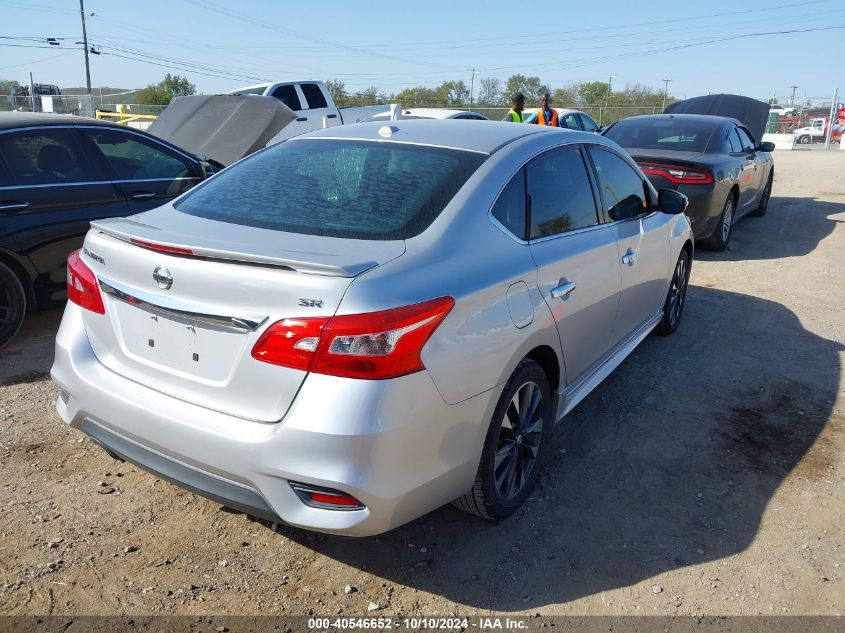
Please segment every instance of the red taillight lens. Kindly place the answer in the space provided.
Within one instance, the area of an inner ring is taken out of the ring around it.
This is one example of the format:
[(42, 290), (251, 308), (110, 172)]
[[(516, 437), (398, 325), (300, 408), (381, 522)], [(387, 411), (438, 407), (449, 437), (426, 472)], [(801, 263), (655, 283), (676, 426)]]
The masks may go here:
[(677, 184), (713, 184), (713, 177), (711, 173), (706, 171), (693, 169), (688, 167), (676, 166), (660, 164), (640, 163), (640, 166), (644, 174), (660, 176), (665, 178), (671, 182)]
[(135, 245), (143, 248), (169, 254), (182, 255), (193, 255), (194, 253), (191, 249), (179, 247), (157, 244), (132, 238), (130, 242)]
[(96, 277), (91, 269), (82, 261), (79, 249), (68, 255), (67, 266), (67, 291), (69, 300), (83, 308), (99, 314), (105, 314), (105, 308)]
[(413, 305), (374, 313), (318, 318), (285, 319), (274, 324), (260, 337), (251, 354), (258, 360), (301, 370), (344, 377), (368, 379), (388, 379), (408, 374), (424, 369), (420, 354), (426, 342), (454, 306), (454, 299), (448, 296)]

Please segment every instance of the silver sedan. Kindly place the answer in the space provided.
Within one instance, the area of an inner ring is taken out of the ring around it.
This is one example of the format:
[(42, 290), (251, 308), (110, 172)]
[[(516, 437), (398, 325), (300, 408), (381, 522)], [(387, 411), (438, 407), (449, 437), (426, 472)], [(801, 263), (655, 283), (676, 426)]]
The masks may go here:
[(397, 121), (325, 129), (277, 144), (230, 167), (163, 207), (127, 218), (97, 221), (68, 261), (68, 303), (58, 335), (52, 376), (62, 391), (56, 405), (63, 421), (87, 434), (108, 452), (184, 487), (255, 516), (329, 533), (363, 536), (387, 531), (449, 502), (492, 521), (510, 516), (532, 492), (551, 441), (551, 430), (651, 332), (672, 333), (681, 321), (693, 250), (685, 197), (671, 190), (656, 192), (627, 154), (613, 142), (589, 133), (497, 122)]

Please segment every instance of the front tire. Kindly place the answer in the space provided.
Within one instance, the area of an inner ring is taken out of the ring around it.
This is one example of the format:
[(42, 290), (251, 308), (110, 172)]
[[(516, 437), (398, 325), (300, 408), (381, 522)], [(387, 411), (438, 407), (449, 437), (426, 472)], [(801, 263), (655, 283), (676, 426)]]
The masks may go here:
[(502, 520), (514, 513), (525, 501), (538, 479), (553, 418), (551, 393), (547, 376), (541, 366), (530, 359), (523, 359), (506, 384), (494, 412), (484, 443), (480, 464), (472, 490), (452, 503), (460, 509), (492, 521)]
[(768, 205), (771, 195), (773, 183), (773, 174), (770, 173), (767, 183), (762, 195), (758, 208), (749, 214), (755, 217), (761, 217), (766, 214)]
[(27, 309), (26, 293), (20, 280), (13, 270), (0, 261), (0, 350), (12, 339), (19, 329), (23, 321)]
[(808, 135), (802, 135), (797, 139), (798, 144), (809, 144), (812, 142), (812, 138)]
[(681, 322), (690, 273), (690, 256), (686, 250), (681, 250), (663, 308), (663, 317), (655, 331), (661, 335), (668, 335), (674, 333)]

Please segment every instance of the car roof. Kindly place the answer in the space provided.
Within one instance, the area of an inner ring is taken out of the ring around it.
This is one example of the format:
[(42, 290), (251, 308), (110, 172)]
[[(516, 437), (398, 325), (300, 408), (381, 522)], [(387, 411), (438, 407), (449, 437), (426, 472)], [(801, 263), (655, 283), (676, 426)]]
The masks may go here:
[(439, 108), (407, 108), (402, 112), (414, 116), (429, 116), (433, 118), (444, 119), (461, 114), (478, 114), (478, 113), (466, 110)]
[(692, 114), (656, 114), (652, 115), (641, 115), (620, 119), (620, 121), (633, 121), (656, 120), (674, 119), (685, 120), (695, 120), (705, 122), (709, 122), (717, 124), (722, 124), (729, 121), (742, 125), (742, 123), (736, 119), (728, 117), (714, 115)]
[(68, 114), (42, 113), (16, 112), (0, 112), (0, 130), (4, 130), (36, 126), (85, 125), (97, 125), (111, 127), (123, 127), (114, 123), (95, 119)]
[[(401, 120), (360, 123), (322, 129), (293, 138), (289, 142), (294, 142), (299, 139), (318, 138), (328, 138), (352, 140), (370, 140), (400, 142), (449, 148), (491, 154), (503, 146), (522, 138), (536, 134), (570, 134), (573, 141), (595, 142), (596, 135), (589, 133), (537, 125), (492, 121), (476, 121), (471, 125), (467, 125), (466, 121), (451, 119), (425, 119), (409, 120)], [(379, 132), (383, 128), (396, 129), (391, 134), (382, 136)]]

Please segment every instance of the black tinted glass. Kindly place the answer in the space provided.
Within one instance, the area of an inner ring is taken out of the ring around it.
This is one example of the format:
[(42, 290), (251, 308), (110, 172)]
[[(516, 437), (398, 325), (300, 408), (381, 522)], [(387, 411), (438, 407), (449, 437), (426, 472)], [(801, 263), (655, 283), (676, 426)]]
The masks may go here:
[(17, 185), (58, 184), (100, 180), (99, 175), (91, 173), (73, 131), (68, 129), (32, 131), (0, 135), (0, 154), (8, 168), (13, 181)]
[(742, 153), (742, 144), (736, 131), (736, 128), (732, 128), (729, 133), (727, 140), (729, 147), (729, 151), (732, 153)]
[(272, 96), (280, 100), (288, 107), (292, 110), (297, 111), (302, 109), (299, 98), (294, 85), (289, 84), (277, 87), (273, 92), (271, 96)]
[(588, 116), (584, 114), (579, 114), (578, 116), (582, 124), (583, 130), (590, 132), (597, 132), (598, 128), (597, 124)]
[(429, 226), (484, 160), (486, 155), (471, 152), (384, 142), (303, 139), (280, 143), (229, 168), (192, 191), (177, 204), (177, 210), (188, 214), (220, 221), (295, 233), (373, 240), (407, 239), (420, 233)]
[(570, 113), (562, 116), (561, 120), (562, 124), (562, 127), (575, 130), (579, 130), (581, 129), (579, 120), (576, 114)]
[(187, 162), (177, 157), (161, 146), (137, 135), (116, 130), (88, 130), (84, 132), (93, 140), (113, 170), (117, 178), (121, 180), (164, 179), (186, 177), (193, 175)]
[(755, 143), (750, 136), (744, 129), (740, 128), (736, 128), (738, 134), (743, 147), (743, 151), (748, 152), (754, 151), (755, 147)]
[(326, 108), (328, 105), (322, 91), (318, 85), (313, 83), (304, 83), (300, 85), (307, 103), (307, 107), (311, 109), (322, 108)]
[(580, 151), (575, 149), (552, 151), (532, 161), (527, 168), (527, 184), (530, 203), (530, 238), (536, 238), (553, 235), (598, 224), (598, 220), (590, 181)]
[(606, 131), (605, 135), (623, 147), (630, 148), (703, 152), (706, 148), (710, 138), (718, 127), (718, 123), (704, 120), (681, 118), (668, 115), (655, 118), (648, 117), (644, 118), (635, 117), (618, 121)]
[(1, 156), (0, 159), (0, 187), (9, 186), (14, 185), (10, 175), (8, 170), (3, 163)]
[(526, 239), (525, 177), (521, 169), (518, 174), (514, 176), (499, 196), (493, 208), (492, 213), (497, 220), (517, 237), (521, 239)]
[(635, 217), (647, 211), (648, 206), (646, 202), (644, 182), (633, 168), (623, 159), (608, 151), (592, 148), (590, 152), (595, 165), (604, 204), (611, 220), (623, 220)]

